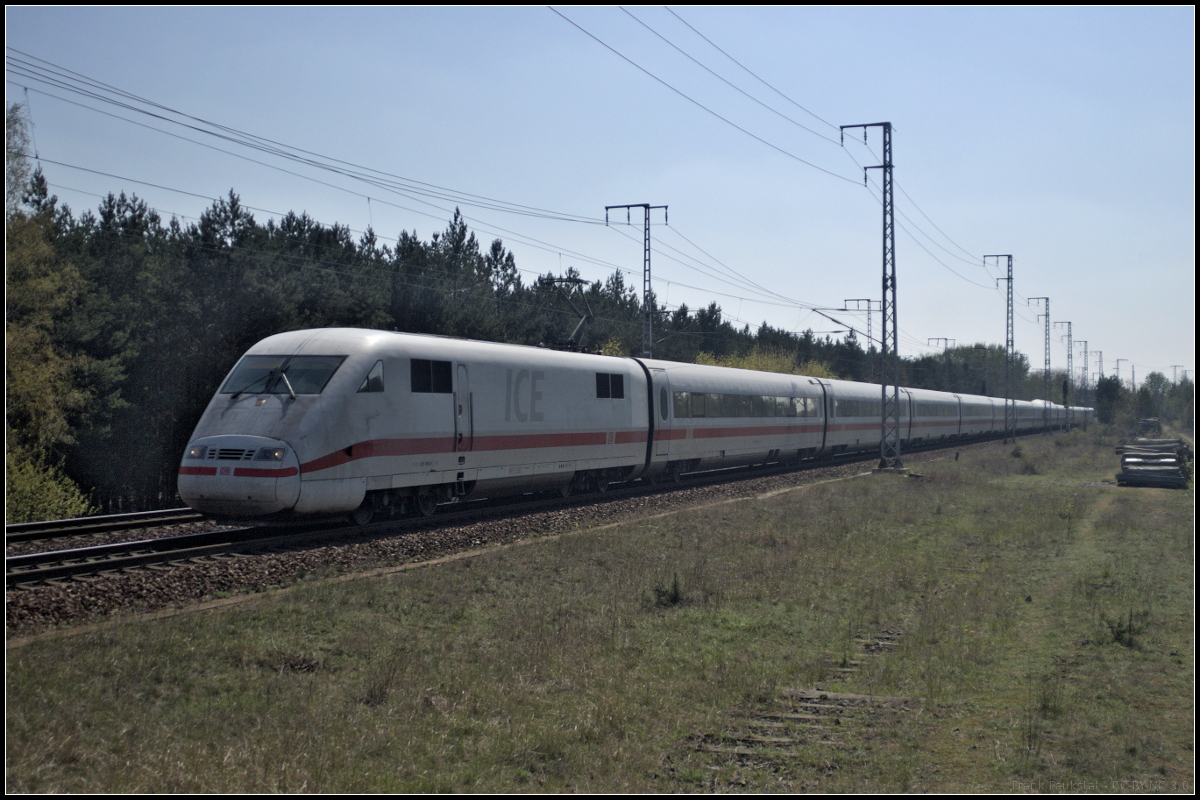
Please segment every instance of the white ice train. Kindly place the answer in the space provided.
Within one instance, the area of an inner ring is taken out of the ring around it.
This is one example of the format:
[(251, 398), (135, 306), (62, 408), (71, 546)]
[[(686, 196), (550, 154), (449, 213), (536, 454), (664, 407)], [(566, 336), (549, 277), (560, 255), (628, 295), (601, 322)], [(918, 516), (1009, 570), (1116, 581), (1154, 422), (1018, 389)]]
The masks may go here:
[[(686, 472), (879, 449), (881, 391), (877, 385), (638, 358), (613, 357), (441, 337), (356, 329), (321, 329), (280, 333), (255, 344), (233, 369), (199, 421), (179, 468), (178, 493), (191, 508), (219, 517), (247, 520), (346, 514), (363, 523), (376, 514), (412, 508), (427, 515), (451, 499), (549, 490), (602, 490), (620, 481), (674, 479)], [(984, 436), (1004, 431), (1003, 399), (901, 388), (901, 448), (931, 441)], [(1021, 431), (1052, 427), (1086, 423), (1091, 411), (1026, 401), (1017, 402), (1017, 427)]]

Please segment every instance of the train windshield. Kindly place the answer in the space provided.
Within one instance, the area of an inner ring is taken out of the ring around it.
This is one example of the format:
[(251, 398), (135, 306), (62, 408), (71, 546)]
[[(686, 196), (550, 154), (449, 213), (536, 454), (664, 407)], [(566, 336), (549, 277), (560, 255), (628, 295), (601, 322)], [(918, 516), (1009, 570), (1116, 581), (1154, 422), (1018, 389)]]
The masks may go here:
[(272, 356), (248, 355), (243, 358), (223, 387), (220, 393), (239, 395), (244, 393), (263, 394), (320, 394), (346, 356)]

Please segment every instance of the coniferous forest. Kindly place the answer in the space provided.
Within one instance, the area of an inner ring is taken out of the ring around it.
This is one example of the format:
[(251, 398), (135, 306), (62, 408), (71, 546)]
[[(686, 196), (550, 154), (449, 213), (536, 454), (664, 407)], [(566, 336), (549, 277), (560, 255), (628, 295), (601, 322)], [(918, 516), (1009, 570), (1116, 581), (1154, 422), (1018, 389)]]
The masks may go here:
[[(10, 105), (6, 115), (6, 484), (8, 521), (178, 505), (174, 481), (180, 455), (200, 414), (228, 371), (247, 347), (270, 334), (293, 329), (344, 326), (436, 334), (553, 347), (567, 339), (580, 321), (571, 302), (594, 314), (580, 334), (579, 348), (617, 355), (640, 354), (642, 300), (621, 273), (568, 290), (541, 279), (523, 279), (512, 253), (498, 240), (481, 244), (457, 211), (444, 230), (426, 240), (402, 230), (394, 246), (382, 245), (371, 231), (356, 239), (346, 227), (323, 225), (300, 213), (259, 223), (232, 192), (209, 207), (194, 225), (162, 218), (137, 197), (108, 195), (96, 209), (76, 212), (49, 196), (45, 179), (26, 159), (20, 110)], [(852, 333), (838, 341), (771, 328), (736, 327), (723, 318), (721, 307), (666, 309), (652, 298), (657, 358), (766, 369), (866, 381), (878, 374), (878, 353)], [(956, 347), (945, 353), (902, 362), (902, 381), (907, 385), (974, 393), (1003, 394), (1003, 346)], [(1030, 375), (1028, 358), (1018, 356), (1019, 396), (1041, 397), (1043, 377)]]

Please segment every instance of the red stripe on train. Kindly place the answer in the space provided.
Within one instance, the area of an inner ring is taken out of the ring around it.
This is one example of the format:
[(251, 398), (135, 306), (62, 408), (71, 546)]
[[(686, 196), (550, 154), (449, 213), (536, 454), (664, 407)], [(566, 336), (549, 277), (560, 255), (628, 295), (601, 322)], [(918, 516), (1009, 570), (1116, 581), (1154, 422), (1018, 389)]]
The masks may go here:
[(179, 470), (179, 475), (216, 475), (216, 467), (203, 467), (181, 466)]
[[(270, 478), (291, 477), (299, 473), (296, 467), (276, 468), (264, 468), (232, 467), (232, 477), (247, 477)], [(193, 475), (216, 476), (219, 468), (206, 466), (201, 467), (193, 466), (180, 466), (179, 475)]]
[(236, 467), (233, 473), (235, 477), (258, 477), (262, 478), (279, 477), (290, 477), (299, 473), (296, 467), (291, 467), (275, 469), (261, 468), (254, 468)]

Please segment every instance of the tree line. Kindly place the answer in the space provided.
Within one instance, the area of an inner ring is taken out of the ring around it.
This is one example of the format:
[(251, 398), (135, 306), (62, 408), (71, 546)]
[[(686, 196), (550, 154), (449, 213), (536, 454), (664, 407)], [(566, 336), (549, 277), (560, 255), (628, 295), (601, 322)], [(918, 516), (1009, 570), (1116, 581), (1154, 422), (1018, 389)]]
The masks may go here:
[(1165, 423), (1173, 424), (1190, 431), (1194, 429), (1195, 409), (1195, 384), (1185, 376), (1179, 383), (1173, 383), (1161, 372), (1151, 372), (1140, 386), (1135, 390), (1125, 384), (1116, 376), (1103, 377), (1098, 380), (1094, 392), (1094, 406), (1098, 419), (1105, 424), (1124, 423), (1130, 427), (1139, 420), (1153, 418)]

